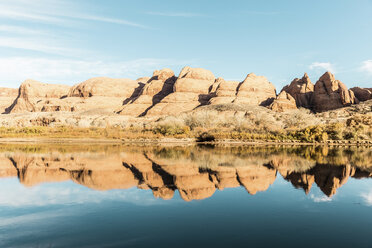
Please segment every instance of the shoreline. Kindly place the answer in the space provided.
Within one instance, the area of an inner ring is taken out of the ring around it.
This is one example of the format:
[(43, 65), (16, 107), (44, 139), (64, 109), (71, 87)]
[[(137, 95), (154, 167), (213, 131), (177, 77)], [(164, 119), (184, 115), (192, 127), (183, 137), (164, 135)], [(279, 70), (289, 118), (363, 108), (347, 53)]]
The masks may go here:
[(372, 141), (368, 140), (351, 141), (349, 140), (329, 140), (325, 142), (304, 142), (292, 140), (277, 140), (273, 141), (265, 140), (236, 140), (228, 139), (200, 142), (193, 138), (171, 138), (149, 139), (121, 139), (99, 138), (50, 138), (32, 137), (28, 138), (24, 137), (0, 138), (0, 144), (7, 144), (11, 143), (15, 144), (19, 143), (24, 144), (28, 143), (49, 144), (120, 144), (131, 144), (168, 145), (176, 144), (191, 145), (279, 145), (302, 146), (353, 146), (372, 147)]

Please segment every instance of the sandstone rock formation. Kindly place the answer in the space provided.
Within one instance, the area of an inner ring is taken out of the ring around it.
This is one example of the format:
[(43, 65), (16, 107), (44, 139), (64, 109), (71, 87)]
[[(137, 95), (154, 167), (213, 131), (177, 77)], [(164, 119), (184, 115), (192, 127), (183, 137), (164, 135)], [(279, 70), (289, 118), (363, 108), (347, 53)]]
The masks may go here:
[[(122, 120), (126, 118), (147, 117), (142, 119), (151, 120), (160, 116), (177, 115), (190, 111), (219, 109), (229, 116), (236, 118), (245, 117), (248, 113), (247, 108), (260, 106), (262, 111), (263, 106), (276, 111), (281, 112), (299, 107), (310, 109), (315, 112), (321, 112), (341, 108), (358, 102), (372, 100), (372, 88), (363, 88), (355, 87), (350, 90), (341, 82), (335, 79), (333, 75), (328, 72), (323, 75), (314, 86), (306, 73), (301, 79), (296, 78), (288, 85), (284, 87), (277, 97), (275, 87), (264, 77), (250, 73), (242, 82), (234, 81), (227, 81), (222, 78), (215, 78), (212, 72), (201, 68), (184, 67), (177, 78), (171, 69), (163, 69), (154, 72), (152, 77), (143, 77), (136, 80), (126, 79), (116, 79), (103, 77), (92, 78), (71, 87), (64, 85), (45, 84), (32, 80), (26, 80), (19, 88), (17, 98), (15, 89), (0, 89), (0, 110), (4, 113), (26, 113), (22, 116), (18, 115), (0, 118), (0, 125), (9, 126), (27, 126), (31, 124), (54, 125), (74, 125), (79, 122), (79, 127), (92, 125), (102, 127), (114, 124), (109, 122), (115, 119), (115, 124), (124, 125)], [(48, 118), (39, 112), (57, 113), (52, 117)], [(40, 116), (34, 116), (30, 112), (39, 113)], [(91, 116), (89, 121), (85, 120), (87, 116)], [(237, 111), (240, 107), (241, 111)]]
[(297, 109), (295, 100), (290, 94), (283, 90), (276, 98), (273, 102), (269, 107), (272, 110), (278, 112), (283, 112), (289, 110)]
[(316, 112), (321, 112), (335, 109), (350, 105), (359, 102), (355, 97), (353, 92), (347, 89), (346, 85), (345, 85), (340, 81), (335, 79), (334, 75), (329, 72), (327, 72), (321, 76), (317, 82), (314, 87), (314, 91), (312, 101), (312, 109)]
[(92, 78), (76, 85), (72, 87), (68, 95), (70, 97), (91, 97), (95, 96), (116, 97), (126, 98), (131, 97), (137, 96), (144, 84), (139, 84), (137, 81), (129, 79), (116, 79), (104, 77), (98, 77), (96, 78)]
[(265, 77), (261, 76), (257, 76), (253, 73), (249, 73), (243, 82), (231, 81), (226, 81), (222, 79), (220, 81), (217, 88), (215, 97), (211, 98), (210, 104), (214, 105), (219, 104), (226, 104), (231, 103), (252, 105), (269, 106), (276, 97), (276, 90), (274, 85), (268, 81)]
[(300, 79), (297, 78), (293, 80), (290, 84), (286, 86), (281, 90), (286, 92), (289, 94), (295, 99), (297, 107), (310, 108), (311, 106), (311, 101), (314, 90), (314, 86), (311, 81), (307, 74), (306, 72), (303, 77)]
[(4, 114), (6, 109), (7, 108), (13, 103), (18, 94), (18, 90), (16, 89), (10, 88), (6, 88), (0, 87), (0, 114)]
[(226, 81), (221, 78), (219, 78), (215, 81), (219, 84), (216, 90), (216, 96), (211, 98), (210, 100), (210, 104), (214, 105), (232, 103), (236, 98), (237, 90), (240, 83), (241, 82), (235, 81)]
[(356, 98), (360, 101), (366, 101), (372, 99), (372, 88), (365, 88), (355, 87), (350, 89), (354, 94)]
[(58, 99), (67, 96), (70, 87), (66, 85), (51, 84), (47, 84), (43, 83), (33, 80), (26, 80), (20, 86), (17, 98), (14, 101), (11, 106), (6, 109), (6, 113), (36, 112), (40, 112), (43, 107), (41, 101), (47, 99)]
[(173, 88), (173, 92), (165, 97), (157, 104), (150, 109), (147, 113), (147, 115), (174, 115), (179, 114), (183, 112), (189, 111), (197, 107), (197, 106), (207, 104), (207, 103), (211, 97), (211, 92), (212, 86), (215, 82), (215, 78), (212, 72), (201, 68), (184, 67), (181, 71), (175, 83)]
[(173, 71), (169, 69), (155, 70), (152, 77), (142, 89), (138, 97), (124, 105), (117, 113), (124, 115), (138, 116), (142, 116), (146, 115), (147, 111), (152, 108), (155, 104), (159, 103), (162, 99), (168, 95), (173, 92), (173, 88), (176, 78)]
[(257, 76), (253, 73), (249, 73), (245, 79), (239, 86), (237, 92), (236, 98), (233, 103), (241, 103), (253, 105), (268, 106), (272, 103), (276, 96), (276, 91), (275, 86), (271, 83), (263, 76)]

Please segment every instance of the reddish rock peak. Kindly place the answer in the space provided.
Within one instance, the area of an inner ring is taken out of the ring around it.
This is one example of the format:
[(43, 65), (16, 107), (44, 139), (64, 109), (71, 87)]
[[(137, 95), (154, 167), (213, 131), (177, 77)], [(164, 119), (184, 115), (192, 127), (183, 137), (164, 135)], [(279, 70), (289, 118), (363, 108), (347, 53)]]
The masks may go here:
[(335, 81), (335, 77), (334, 76), (331, 72), (328, 71), (324, 73), (319, 79), (319, 81), (327, 82), (331, 82)]

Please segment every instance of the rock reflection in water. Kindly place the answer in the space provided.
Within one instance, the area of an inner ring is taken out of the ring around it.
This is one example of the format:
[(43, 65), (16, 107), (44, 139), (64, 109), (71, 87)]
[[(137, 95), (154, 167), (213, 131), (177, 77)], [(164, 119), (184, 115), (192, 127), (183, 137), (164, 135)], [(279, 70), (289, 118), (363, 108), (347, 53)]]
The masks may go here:
[(286, 180), (292, 183), (294, 187), (303, 189), (308, 194), (314, 182), (322, 191), (326, 195), (330, 197), (351, 177), (356, 178), (367, 178), (372, 176), (372, 153), (369, 149), (357, 148), (297, 147), (217, 147), (213, 148), (193, 146), (177, 147), (146, 147), (110, 146), (50, 146), (42, 145), (36, 146), (9, 145), (0, 147), (0, 177), (18, 177), (21, 184), (31, 187), (44, 182), (57, 182), (71, 180), (77, 183), (96, 190), (125, 189), (133, 187), (152, 190), (154, 196), (166, 199), (172, 199), (176, 189), (184, 201), (205, 199), (212, 196), (217, 189), (233, 188), (243, 186), (252, 196), (258, 192), (267, 190), (279, 174)]

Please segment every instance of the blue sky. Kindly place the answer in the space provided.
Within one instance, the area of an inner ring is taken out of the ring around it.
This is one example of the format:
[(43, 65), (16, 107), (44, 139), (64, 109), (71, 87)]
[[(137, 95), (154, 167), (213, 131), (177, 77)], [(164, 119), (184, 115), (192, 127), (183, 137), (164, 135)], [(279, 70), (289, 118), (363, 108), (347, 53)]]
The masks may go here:
[(177, 75), (183, 66), (202, 67), (210, 70), (217, 76), (233, 80), (242, 80), (250, 72), (265, 76), (280, 89), (296, 77), (301, 77), (306, 71), (315, 83), (318, 77), (327, 70), (334, 72), (336, 77), (350, 87), (355, 86), (372, 87), (372, 0), (339, 0), (285, 1), (191, 0), (184, 1), (170, 0), (138, 0), (134, 1), (124, 0), (87, 1), (59, 0), (0, 0), (0, 87), (18, 87), (21, 82), (28, 78), (50, 83), (62, 83), (71, 85), (95, 76), (121, 77), (134, 79), (141, 76), (151, 76), (153, 70), (169, 66)]

